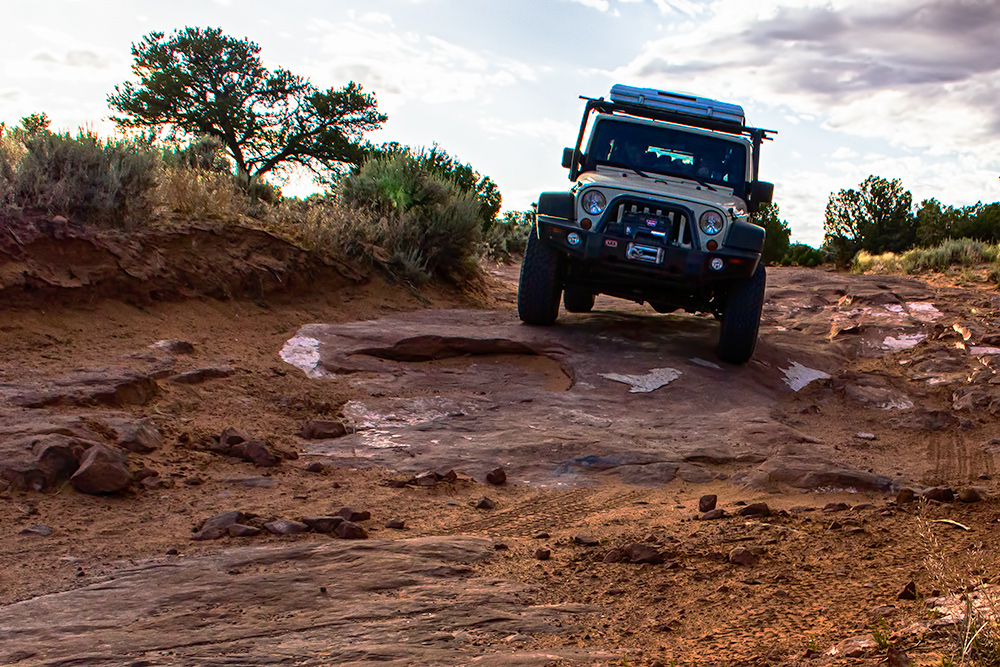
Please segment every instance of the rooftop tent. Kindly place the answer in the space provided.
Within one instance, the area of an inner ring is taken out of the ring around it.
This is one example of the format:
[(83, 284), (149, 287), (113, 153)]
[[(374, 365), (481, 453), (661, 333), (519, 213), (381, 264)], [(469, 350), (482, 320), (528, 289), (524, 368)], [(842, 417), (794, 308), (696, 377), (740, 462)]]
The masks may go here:
[(687, 116), (737, 124), (741, 126), (745, 124), (745, 115), (741, 106), (705, 98), (647, 88), (640, 88), (617, 84), (612, 87), (610, 97), (612, 102), (655, 110), (682, 114)]

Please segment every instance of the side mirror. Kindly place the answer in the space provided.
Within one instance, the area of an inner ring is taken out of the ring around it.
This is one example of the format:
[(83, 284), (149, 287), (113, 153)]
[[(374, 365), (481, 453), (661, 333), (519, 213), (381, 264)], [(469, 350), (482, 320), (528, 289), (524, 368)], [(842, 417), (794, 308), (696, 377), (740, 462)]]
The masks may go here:
[(751, 185), (749, 200), (748, 204), (751, 213), (756, 213), (762, 204), (768, 204), (772, 202), (773, 198), (774, 185), (772, 183), (760, 181), (754, 181)]
[(575, 150), (572, 148), (564, 148), (562, 158), (562, 167), (568, 169), (572, 167)]

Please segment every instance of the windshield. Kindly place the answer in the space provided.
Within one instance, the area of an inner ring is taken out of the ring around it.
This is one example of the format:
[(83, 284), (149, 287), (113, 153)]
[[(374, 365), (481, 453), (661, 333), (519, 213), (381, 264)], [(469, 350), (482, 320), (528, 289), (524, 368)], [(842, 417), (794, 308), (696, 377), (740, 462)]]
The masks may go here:
[(591, 138), (590, 149), (587, 155), (584, 170), (593, 170), (598, 164), (625, 167), (644, 172), (689, 178), (739, 189), (745, 186), (746, 148), (743, 144), (728, 140), (664, 127), (602, 119), (596, 125)]

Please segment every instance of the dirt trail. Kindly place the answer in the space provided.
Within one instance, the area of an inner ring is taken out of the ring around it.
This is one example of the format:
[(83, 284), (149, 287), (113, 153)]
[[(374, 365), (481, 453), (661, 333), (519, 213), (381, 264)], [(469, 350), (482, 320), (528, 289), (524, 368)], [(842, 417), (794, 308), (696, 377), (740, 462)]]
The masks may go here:
[[(156, 471), (158, 482), (110, 495), (81, 494), (49, 468), (38, 474), (43, 491), (22, 490), (13, 462), (0, 497), (0, 664), (107, 664), (526, 664), (837, 664), (854, 659), (825, 652), (850, 637), (870, 637), (880, 615), (915, 664), (938, 664), (953, 644), (952, 626), (930, 627), (928, 599), (953, 593), (996, 565), (998, 507), (993, 499), (997, 425), (1000, 299), (991, 291), (892, 277), (853, 276), (806, 269), (771, 269), (759, 353), (744, 368), (719, 364), (712, 351), (717, 324), (707, 317), (656, 314), (647, 308), (601, 297), (593, 314), (563, 315), (552, 329), (521, 327), (512, 311), (517, 267), (492, 270), (489, 295), (473, 300), (443, 291), (414, 292), (370, 278), (254, 295), (255, 301), (194, 298), (176, 301), (94, 298), (57, 306), (46, 286), (32, 306), (8, 307), (0, 324), (0, 464), (14, 460), (24, 439), (63, 438), (121, 447), (123, 428), (147, 417), (162, 431), (162, 444), (147, 453), (128, 452), (131, 469)], [(190, 541), (202, 520), (230, 509), (253, 513), (259, 522), (334, 514), (344, 506), (371, 511), (366, 542), (351, 542), (316, 533)], [(218, 451), (218, 436), (229, 426), (265, 443), (281, 461), (266, 469)], [(921, 489), (979, 487), (984, 502), (893, 502), (900, 488)], [(316, 419), (345, 423), (348, 434), (330, 440), (299, 437), (301, 426)], [(635, 542), (656, 549), (660, 563), (615, 562), (612, 552)], [(715, 493), (724, 518), (700, 521), (699, 497)], [(423, 470), (451, 470), (458, 479), (402, 485)], [(169, 353), (149, 345), (171, 339), (193, 343), (193, 353)], [(120, 391), (127, 378), (154, 383), (150, 396)], [(490, 486), (484, 476), (498, 465), (506, 470), (508, 483)], [(767, 502), (769, 515), (738, 515), (753, 502)], [(912, 579), (920, 600), (896, 599)], [(728, 562), (738, 548), (746, 548), (748, 566)], [(405, 519), (405, 530), (384, 528), (389, 518)], [(483, 495), (497, 503), (492, 511), (474, 506)], [(863, 648), (873, 664), (884, 649)], [(20, 532), (45, 525), (51, 536)], [(201, 370), (194, 384), (176, 377)], [(119, 388), (104, 398), (101, 381)]]

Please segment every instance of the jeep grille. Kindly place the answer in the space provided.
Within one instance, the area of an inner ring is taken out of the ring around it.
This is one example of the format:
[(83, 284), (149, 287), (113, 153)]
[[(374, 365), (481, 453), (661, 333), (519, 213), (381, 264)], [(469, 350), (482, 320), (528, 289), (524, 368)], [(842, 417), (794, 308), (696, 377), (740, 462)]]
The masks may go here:
[(637, 198), (618, 198), (611, 202), (601, 219), (601, 229), (610, 234), (624, 234), (626, 215), (633, 214), (655, 216), (660, 222), (659, 227), (666, 227), (665, 231), (667, 236), (664, 240), (667, 244), (688, 248), (692, 246), (691, 233), (687, 209), (679, 206)]

